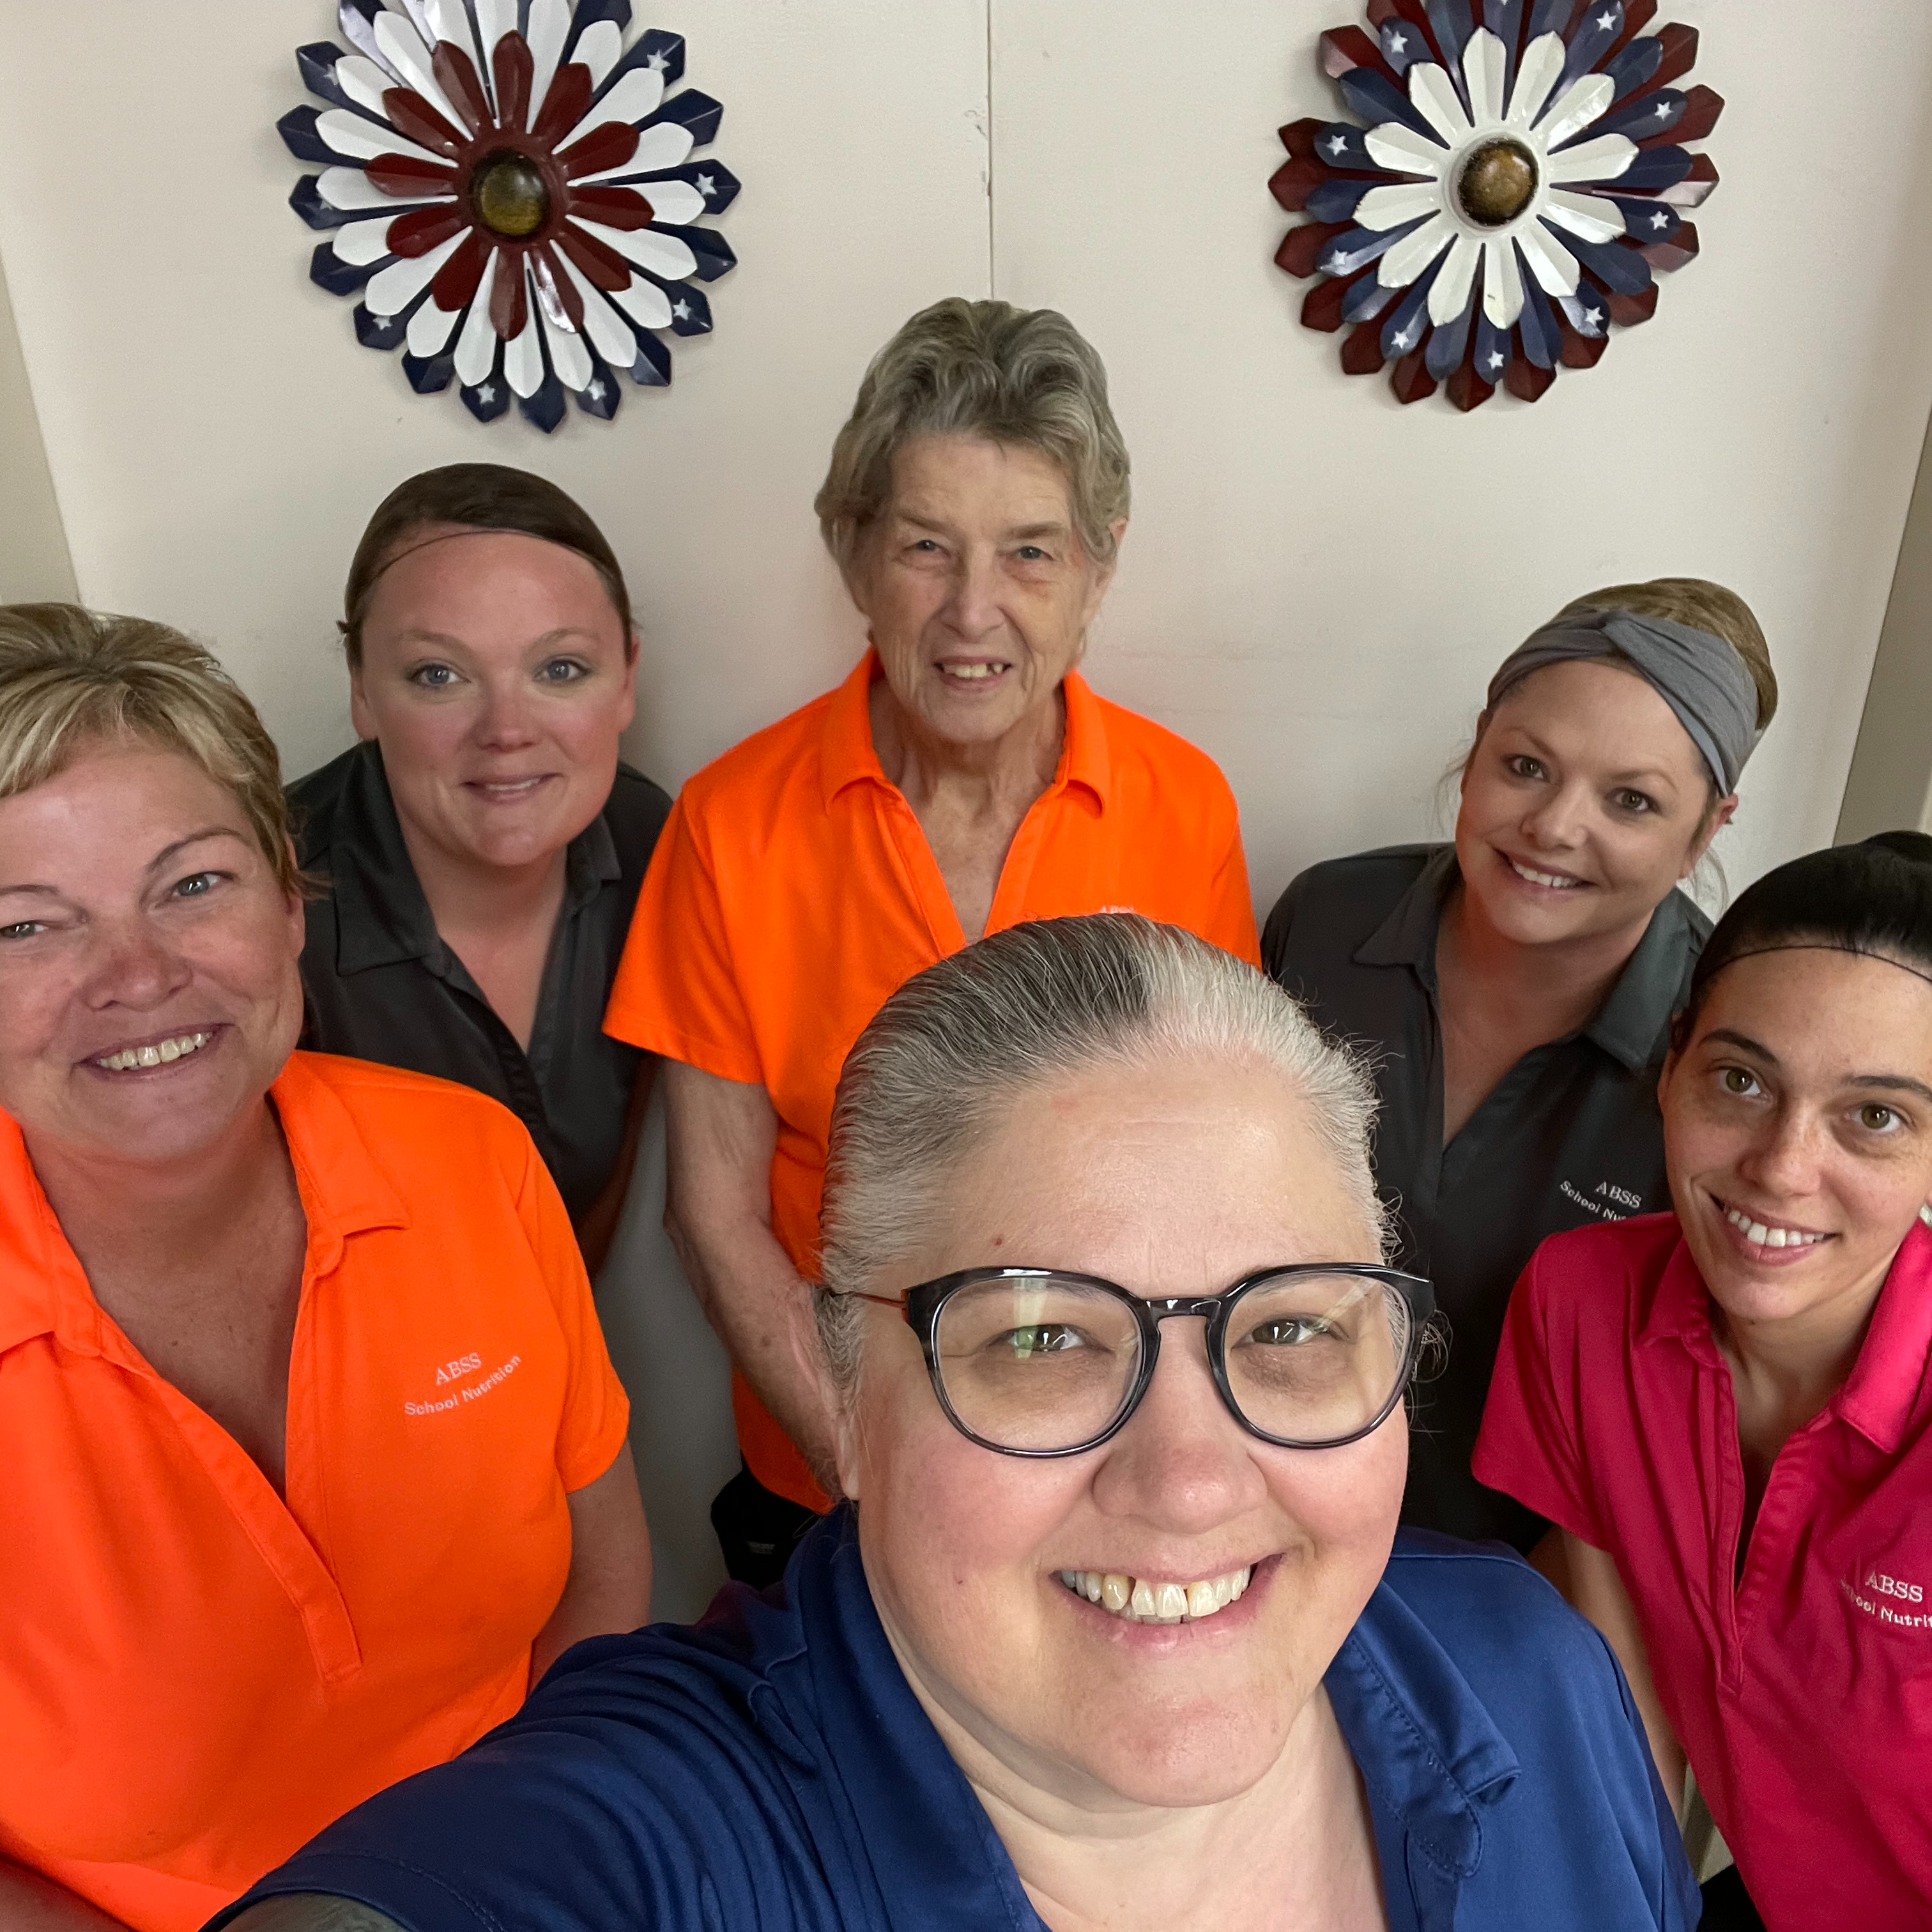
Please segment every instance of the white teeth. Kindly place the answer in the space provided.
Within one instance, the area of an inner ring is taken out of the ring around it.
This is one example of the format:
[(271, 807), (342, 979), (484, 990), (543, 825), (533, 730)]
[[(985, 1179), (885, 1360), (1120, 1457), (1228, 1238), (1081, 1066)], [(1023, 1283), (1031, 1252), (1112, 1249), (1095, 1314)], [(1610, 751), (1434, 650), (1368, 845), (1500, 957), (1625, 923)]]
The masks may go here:
[(1772, 1227), (1754, 1220), (1739, 1210), (1726, 1209), (1726, 1219), (1744, 1234), (1747, 1240), (1756, 1245), (1768, 1248), (1802, 1247), (1816, 1244), (1826, 1238), (1821, 1234), (1805, 1233), (1796, 1229)]
[(1530, 882), (1546, 887), (1561, 890), (1576, 888), (1582, 882), (1574, 878), (1535, 871), (1511, 860), (1509, 863), (1519, 876)]
[(1168, 1582), (1155, 1585), (1123, 1574), (1069, 1570), (1057, 1572), (1063, 1586), (1125, 1621), (1168, 1624), (1200, 1620), (1213, 1615), (1240, 1597), (1252, 1576), (1252, 1567), (1185, 1585)]
[(945, 664), (939, 667), (946, 676), (962, 681), (982, 681), (993, 676), (1006, 668), (1003, 664)]
[(93, 1063), (104, 1070), (118, 1072), (154, 1067), (189, 1055), (207, 1044), (213, 1035), (198, 1031), (192, 1034), (98, 1058)]

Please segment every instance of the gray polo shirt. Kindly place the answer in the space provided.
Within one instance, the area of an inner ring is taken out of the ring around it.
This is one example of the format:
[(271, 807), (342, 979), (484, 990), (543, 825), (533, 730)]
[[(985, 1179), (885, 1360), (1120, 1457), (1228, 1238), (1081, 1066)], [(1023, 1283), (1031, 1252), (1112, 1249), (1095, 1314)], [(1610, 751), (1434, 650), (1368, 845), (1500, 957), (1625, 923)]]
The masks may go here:
[(1370, 1048), (1382, 1106), (1375, 1147), (1378, 1184), (1398, 1234), (1398, 1265), (1431, 1279), (1451, 1334), (1447, 1367), (1418, 1390), (1403, 1520), (1466, 1538), (1501, 1537), (1526, 1550), (1545, 1526), (1529, 1510), (1474, 1480), (1469, 1468), (1511, 1287), (1537, 1245), (1550, 1234), (1670, 1207), (1655, 1091), (1672, 1014), (1682, 1004), (1710, 923), (1681, 892), (1669, 895), (1598, 1011), (1577, 1033), (1532, 1050), (1507, 1073), (1446, 1148), (1443, 1144), (1442, 1044), (1434, 955), (1443, 904), (1459, 878), (1452, 845), (1396, 847), (1317, 865), (1295, 879), (1272, 910), (1262, 943), (1266, 968), (1327, 1030)]
[(479, 1090), (513, 1109), (529, 1130), (574, 1221), (580, 1218), (609, 1180), (622, 1148), (626, 1108), (643, 1053), (602, 1033), (601, 1023), (642, 879), (671, 802), (661, 788), (621, 763), (604, 809), (567, 848), (564, 898), (544, 972), (528, 1052), (495, 1012), (464, 964), (440, 938), (406, 848), (377, 746), (364, 742), (289, 788), (300, 862), (329, 889), (308, 905), (302, 970), (307, 1010), (302, 1045), (442, 1077)]

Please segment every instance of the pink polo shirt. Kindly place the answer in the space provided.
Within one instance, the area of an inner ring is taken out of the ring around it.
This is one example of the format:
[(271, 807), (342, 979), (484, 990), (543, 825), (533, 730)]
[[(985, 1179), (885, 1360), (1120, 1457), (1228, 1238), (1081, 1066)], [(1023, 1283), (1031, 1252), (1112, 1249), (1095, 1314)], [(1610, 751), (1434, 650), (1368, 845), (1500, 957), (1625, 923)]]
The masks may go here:
[(1786, 1442), (1774, 1462), (1740, 1580), (1733, 1582), (1745, 1494), (1731, 1382), (1710, 1328), (1708, 1293), (1672, 1214), (1584, 1228), (1543, 1242), (1516, 1286), (1474, 1463), (1475, 1474), (1613, 1557), (1639, 1616), (1659, 1696), (1770, 1932), (1898, 1932), (1932, 1924), (1932, 1233), (1916, 1225), (1894, 1259), (1853, 1372), (1832, 1403)]

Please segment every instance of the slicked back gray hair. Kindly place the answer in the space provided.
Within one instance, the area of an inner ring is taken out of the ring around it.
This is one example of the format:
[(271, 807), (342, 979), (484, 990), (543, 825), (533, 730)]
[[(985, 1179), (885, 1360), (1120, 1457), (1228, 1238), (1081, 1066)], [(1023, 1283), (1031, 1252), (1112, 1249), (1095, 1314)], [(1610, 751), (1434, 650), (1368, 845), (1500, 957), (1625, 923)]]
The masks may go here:
[(964, 435), (1036, 449), (1057, 464), (1066, 477), (1075, 533), (1090, 560), (1103, 566), (1112, 563), (1117, 548), (1112, 526), (1130, 511), (1130, 461), (1108, 403), (1105, 368), (1096, 352), (1064, 315), (1051, 310), (1024, 310), (1004, 302), (950, 298), (913, 316), (874, 357), (862, 382), (851, 416), (839, 433), (815, 507), (826, 545), (849, 580), (862, 537), (884, 509), (890, 492), (893, 460), (899, 448), (922, 436)]
[(960, 1158), (996, 1126), (1022, 1091), (1094, 1066), (1213, 1056), (1273, 1070), (1300, 1096), (1380, 1253), (1387, 1231), (1371, 1174), (1368, 1142), (1376, 1105), (1372, 1081), (1353, 1055), (1325, 1040), (1293, 998), (1253, 968), (1186, 932), (1136, 915), (1109, 914), (1027, 922), (990, 936), (920, 973), (888, 1000), (847, 1056), (834, 1103), (824, 1206), (820, 1335), (833, 1380), (848, 1391), (856, 1376), (862, 1304), (844, 1298), (915, 1249)]

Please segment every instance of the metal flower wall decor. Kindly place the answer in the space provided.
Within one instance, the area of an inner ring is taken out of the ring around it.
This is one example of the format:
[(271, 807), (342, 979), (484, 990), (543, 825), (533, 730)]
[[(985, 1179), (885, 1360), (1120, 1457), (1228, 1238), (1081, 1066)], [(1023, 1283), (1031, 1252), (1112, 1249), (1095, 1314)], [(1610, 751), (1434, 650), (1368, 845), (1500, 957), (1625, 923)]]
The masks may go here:
[(1658, 0), (1370, 0), (1366, 16), (1376, 38), (1351, 26), (1322, 36), (1322, 62), (1349, 107), (1369, 124), (1304, 119), (1280, 130), (1290, 157), (1270, 183), (1280, 203), (1312, 219), (1289, 232), (1276, 259), (1291, 274), (1322, 278), (1304, 302), (1302, 320), (1324, 332), (1353, 326), (1340, 351), (1345, 370), (1368, 374), (1393, 362), (1392, 387), (1404, 404), (1421, 400), (1446, 382), (1449, 398), (1466, 412), (1502, 386), (1529, 402), (1546, 393), (1561, 367), (1590, 368), (1602, 356), (1612, 325), (1637, 325), (1655, 313), (1658, 272), (1675, 269), (1698, 254), (1697, 231), (1680, 211), (1700, 206), (1718, 182), (1714, 165), (1683, 145), (1710, 134), (1724, 104), (1708, 87), (1676, 87), (1696, 62), (1697, 33), (1679, 24), (1646, 36)]
[(608, 419), (620, 406), (619, 370), (647, 386), (670, 382), (671, 355), (658, 331), (693, 336), (712, 328), (710, 306), (700, 288), (735, 265), (730, 245), (697, 219), (728, 207), (740, 184), (721, 164), (691, 162), (693, 148), (713, 140), (723, 111), (719, 102), (694, 89), (668, 94), (684, 70), (682, 38), (652, 29), (625, 46), (631, 0), (340, 0), (338, 20), (352, 52), (328, 41), (300, 47), (296, 58), (305, 84), (328, 107), (293, 109), (277, 126), (296, 158), (323, 166), (297, 183), (290, 204), (311, 227), (332, 232), (311, 260), (310, 278), (334, 295), (362, 294), (353, 319), (362, 343), (385, 352), (402, 346), (404, 370), (418, 393), (442, 390), (454, 380), (471, 412), (487, 422), (517, 405), (547, 433), (563, 419), (568, 392), (589, 414)]

